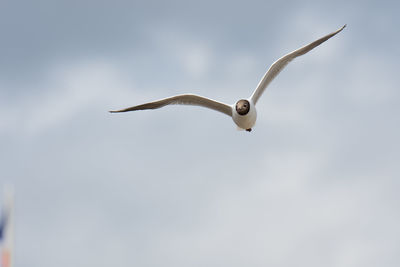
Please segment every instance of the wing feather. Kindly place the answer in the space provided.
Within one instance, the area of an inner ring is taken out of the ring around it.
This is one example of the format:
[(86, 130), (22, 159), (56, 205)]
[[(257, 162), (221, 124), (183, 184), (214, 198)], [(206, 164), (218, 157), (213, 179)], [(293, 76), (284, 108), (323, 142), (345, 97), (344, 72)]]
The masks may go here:
[(345, 25), (336, 31), (325, 36), (311, 43), (292, 52), (287, 54), (276, 61), (271, 65), (269, 69), (264, 76), (253, 93), (251, 98), (255, 105), (265, 90), (272, 80), (283, 70), (285, 66), (289, 63), (295, 58), (305, 54), (314, 48), (318, 46), (332, 37), (344, 29), (347, 26)]
[(212, 109), (223, 113), (229, 116), (232, 116), (232, 108), (231, 106), (211, 99), (196, 95), (192, 94), (182, 94), (184, 95), (179, 95), (143, 104), (135, 106), (120, 110), (110, 111), (112, 113), (134, 111), (138, 110), (157, 109), (163, 107), (167, 105), (177, 105), (175, 104), (184, 105), (189, 105), (200, 106)]

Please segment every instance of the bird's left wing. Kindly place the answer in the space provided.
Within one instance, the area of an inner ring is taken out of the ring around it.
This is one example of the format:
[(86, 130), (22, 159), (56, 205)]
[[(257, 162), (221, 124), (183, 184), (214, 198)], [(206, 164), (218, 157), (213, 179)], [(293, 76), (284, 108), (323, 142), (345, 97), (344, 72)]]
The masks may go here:
[(184, 95), (179, 95), (143, 104), (135, 106), (120, 110), (110, 111), (112, 113), (133, 111), (140, 110), (153, 109), (157, 109), (163, 107), (167, 105), (179, 104), (184, 105), (191, 105), (200, 106), (212, 109), (223, 113), (229, 116), (232, 116), (232, 108), (231, 106), (211, 99), (196, 95), (190, 94), (182, 94)]
[(344, 29), (347, 26), (345, 25), (336, 31), (325, 36), (311, 43), (292, 52), (282, 57), (272, 64), (267, 72), (259, 83), (252, 95), (251, 98), (254, 104), (256, 103), (266, 88), (270, 83), (282, 70), (287, 64), (297, 57), (305, 54), (314, 48), (318, 46), (332, 37)]

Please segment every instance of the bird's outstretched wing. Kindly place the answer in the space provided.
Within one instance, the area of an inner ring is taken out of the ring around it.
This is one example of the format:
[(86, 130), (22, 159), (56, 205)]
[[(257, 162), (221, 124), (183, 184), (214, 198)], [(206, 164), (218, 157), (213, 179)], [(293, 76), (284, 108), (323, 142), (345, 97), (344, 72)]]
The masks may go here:
[(112, 113), (133, 111), (140, 110), (153, 109), (157, 109), (169, 105), (177, 104), (184, 105), (191, 105), (200, 106), (212, 109), (223, 113), (229, 116), (232, 116), (232, 108), (231, 106), (211, 99), (196, 95), (190, 94), (182, 94), (184, 95), (179, 95), (151, 102), (135, 106), (120, 110), (110, 111)]
[(272, 64), (269, 69), (264, 76), (253, 93), (251, 99), (253, 102), (255, 104), (261, 96), (266, 88), (270, 83), (282, 70), (287, 64), (297, 57), (305, 54), (311, 50), (329, 39), (344, 29), (347, 26), (345, 25), (338, 30), (319, 39), (284, 56), (279, 59)]

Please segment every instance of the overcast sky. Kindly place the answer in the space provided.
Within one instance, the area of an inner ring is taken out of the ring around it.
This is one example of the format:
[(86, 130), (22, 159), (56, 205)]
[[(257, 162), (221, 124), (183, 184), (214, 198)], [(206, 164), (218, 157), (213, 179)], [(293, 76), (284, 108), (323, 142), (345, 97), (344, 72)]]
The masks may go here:
[[(126, 266), (200, 267), (279, 266), (338, 267), (400, 266), (400, 154), (399, 57), (400, 21), (398, 17), (399, 4), (394, 1), (108, 1), (23, 1), (5, 0), (0, 5), (0, 184), (13, 183), (16, 191), (15, 267)], [(234, 122), (222, 113), (197, 107), (173, 106), (154, 111), (109, 114), (107, 110), (125, 107), (181, 93), (195, 93), (229, 103), (249, 96), (272, 62), (281, 56), (337, 29), (347, 23), (347, 29), (309, 53), (293, 61), (270, 85), (258, 103), (258, 121), (252, 132), (237, 131)]]

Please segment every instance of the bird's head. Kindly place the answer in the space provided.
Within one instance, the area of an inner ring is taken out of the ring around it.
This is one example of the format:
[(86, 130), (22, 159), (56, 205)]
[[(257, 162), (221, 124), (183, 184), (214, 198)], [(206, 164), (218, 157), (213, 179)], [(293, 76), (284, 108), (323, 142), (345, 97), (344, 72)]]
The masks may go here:
[(250, 102), (247, 100), (241, 99), (243, 100), (239, 100), (236, 104), (236, 110), (238, 114), (243, 116), (247, 114), (250, 110)]

